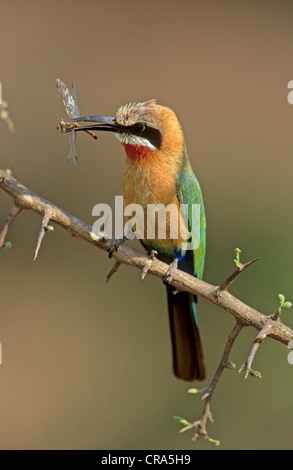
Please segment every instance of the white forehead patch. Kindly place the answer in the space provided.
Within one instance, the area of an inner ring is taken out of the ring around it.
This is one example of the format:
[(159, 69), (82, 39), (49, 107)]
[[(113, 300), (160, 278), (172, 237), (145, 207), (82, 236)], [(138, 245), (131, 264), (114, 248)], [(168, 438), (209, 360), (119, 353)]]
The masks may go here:
[(125, 144), (136, 145), (150, 148), (150, 149), (155, 151), (156, 147), (150, 143), (148, 139), (134, 135), (125, 133), (115, 133), (115, 135), (122, 144)]

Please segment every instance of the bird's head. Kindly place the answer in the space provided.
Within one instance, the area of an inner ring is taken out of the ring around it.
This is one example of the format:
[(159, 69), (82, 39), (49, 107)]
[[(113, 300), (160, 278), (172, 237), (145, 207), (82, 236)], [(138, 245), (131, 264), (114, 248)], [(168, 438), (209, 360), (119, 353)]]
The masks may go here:
[(109, 131), (114, 133), (124, 147), (128, 157), (134, 159), (146, 158), (154, 153), (166, 156), (181, 153), (184, 145), (183, 132), (174, 111), (167, 107), (158, 105), (155, 100), (150, 100), (145, 102), (125, 105), (120, 107), (117, 112), (115, 117), (103, 116), (89, 116), (71, 119), (74, 121), (82, 121), (88, 123), (75, 129), (77, 131), (84, 130)]

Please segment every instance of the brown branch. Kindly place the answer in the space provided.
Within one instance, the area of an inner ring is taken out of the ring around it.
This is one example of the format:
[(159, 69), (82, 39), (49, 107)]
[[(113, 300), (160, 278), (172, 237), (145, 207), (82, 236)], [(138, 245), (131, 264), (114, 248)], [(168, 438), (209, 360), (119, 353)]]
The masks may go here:
[(271, 316), (265, 323), (263, 327), (259, 332), (256, 337), (253, 344), (252, 348), (248, 357), (244, 364), (243, 364), (239, 370), (239, 374), (245, 371), (245, 379), (247, 379), (248, 375), (252, 375), (253, 377), (257, 377), (261, 378), (261, 376), (260, 372), (252, 370), (251, 367), (256, 353), (260, 345), (268, 335), (274, 323), (273, 316)]
[[(236, 320), (236, 324), (228, 339), (220, 364), (210, 385), (203, 390), (204, 394), (202, 398), (206, 400), (202, 416), (200, 420), (190, 423), (178, 417), (180, 422), (187, 425), (181, 432), (188, 429), (198, 429), (192, 440), (196, 441), (201, 437), (216, 444), (220, 442), (210, 438), (207, 432), (207, 420), (212, 419), (211, 408), (211, 400), (216, 386), (225, 368), (230, 367), (229, 356), (231, 349), (238, 335), (244, 326), (251, 326), (260, 331), (256, 338), (247, 362), (242, 366), (248, 373), (252, 373), (251, 368), (252, 361), (259, 346), (265, 337), (269, 336), (287, 345), (293, 338), (293, 331), (287, 326), (282, 323), (276, 315), (267, 316), (247, 305), (229, 293), (227, 289), (233, 280), (245, 269), (252, 264), (255, 260), (242, 265), (237, 258), (237, 270), (219, 287), (211, 285), (177, 269), (170, 283), (175, 287), (176, 291), (186, 291), (197, 295), (215, 304), (232, 314)], [(42, 226), (39, 236), (35, 256), (37, 255), (49, 221), (55, 222), (73, 235), (90, 243), (94, 246), (107, 252), (112, 245), (112, 240), (107, 240), (93, 235), (91, 226), (68, 213), (34, 193), (13, 178), (10, 173), (0, 170), (0, 188), (7, 192), (14, 200), (14, 205), (10, 213), (7, 217), (0, 231), (0, 246), (4, 246), (6, 236), (9, 228), (21, 210), (33, 210), (43, 217)], [(113, 251), (112, 255), (115, 260), (115, 264), (107, 277), (107, 282), (123, 263), (142, 270), (142, 280), (148, 272), (163, 280), (169, 269), (168, 265), (156, 259), (154, 252), (149, 256), (125, 244), (120, 246), (118, 251)]]
[(14, 204), (10, 212), (6, 218), (1, 228), (0, 229), (0, 247), (3, 247), (5, 243), (6, 236), (10, 227), (19, 213), (21, 212), (21, 208), (15, 204)]
[(231, 274), (217, 290), (217, 295), (220, 295), (223, 291), (227, 290), (230, 285), (239, 274), (254, 263), (260, 259), (258, 258), (256, 258), (244, 264), (239, 263), (236, 270)]
[(201, 436), (204, 440), (208, 440), (217, 444), (219, 442), (210, 438), (208, 434), (206, 429), (208, 420), (212, 420), (211, 405), (211, 401), (213, 393), (218, 382), (225, 368), (231, 368), (231, 363), (229, 362), (229, 358), (230, 352), (237, 337), (241, 331), (244, 326), (243, 324), (237, 321), (231, 333), (228, 338), (221, 361), (214, 377), (211, 383), (207, 388), (201, 391), (205, 392), (202, 398), (206, 400), (202, 416), (200, 420), (194, 422), (192, 426), (199, 429), (194, 435), (192, 439), (193, 441), (197, 441)]
[[(36, 212), (43, 217), (45, 213), (51, 212), (50, 220), (59, 225), (73, 235), (106, 252), (111, 244), (111, 240), (94, 240), (91, 236), (92, 227), (46, 200), (31, 191), (15, 179), (8, 173), (0, 169), (0, 188), (7, 192), (14, 200), (14, 204), (18, 207), (17, 211), (22, 210), (31, 210)], [(263, 314), (242, 302), (225, 290), (221, 292), (221, 295), (216, 295), (218, 287), (200, 280), (177, 269), (171, 282), (177, 291), (186, 291), (197, 295), (217, 305), (234, 316), (237, 321), (248, 326), (261, 330), (268, 319), (268, 316)], [(142, 271), (149, 258), (147, 255), (125, 244), (120, 246), (118, 251), (113, 253), (113, 257), (117, 262), (138, 268)], [(274, 321), (268, 336), (287, 345), (293, 338), (293, 331), (287, 326), (280, 321)], [(170, 266), (156, 259), (153, 260), (148, 269), (149, 273), (159, 278), (163, 279)], [(3, 245), (8, 226), (4, 224), (4, 232), (1, 239)]]

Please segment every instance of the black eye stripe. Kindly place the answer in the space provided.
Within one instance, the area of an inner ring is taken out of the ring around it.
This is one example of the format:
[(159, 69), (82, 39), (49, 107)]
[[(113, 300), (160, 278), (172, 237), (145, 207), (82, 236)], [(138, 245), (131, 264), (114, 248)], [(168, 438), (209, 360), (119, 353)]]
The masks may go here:
[(127, 130), (128, 132), (136, 135), (142, 137), (146, 138), (149, 142), (157, 148), (161, 148), (161, 140), (162, 140), (160, 131), (159, 130), (149, 126), (145, 123), (144, 122), (140, 122), (128, 127)]

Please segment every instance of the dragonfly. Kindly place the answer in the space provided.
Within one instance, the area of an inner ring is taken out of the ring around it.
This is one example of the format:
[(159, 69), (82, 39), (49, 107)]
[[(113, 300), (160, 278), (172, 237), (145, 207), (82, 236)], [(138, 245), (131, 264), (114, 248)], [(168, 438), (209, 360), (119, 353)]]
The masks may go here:
[[(74, 80), (72, 83), (72, 94), (68, 88), (62, 80), (58, 79), (56, 81), (56, 86), (62, 98), (65, 109), (70, 119), (79, 118), (80, 114), (79, 108), (77, 100), (76, 90)], [(76, 134), (76, 128), (81, 127), (77, 122), (71, 121), (66, 121), (60, 118), (57, 128), (61, 133), (70, 132), (70, 146), (69, 159), (70, 155), (75, 165), (77, 165), (77, 156), (75, 148)], [(97, 135), (89, 130), (84, 130), (95, 139), (97, 139)]]

